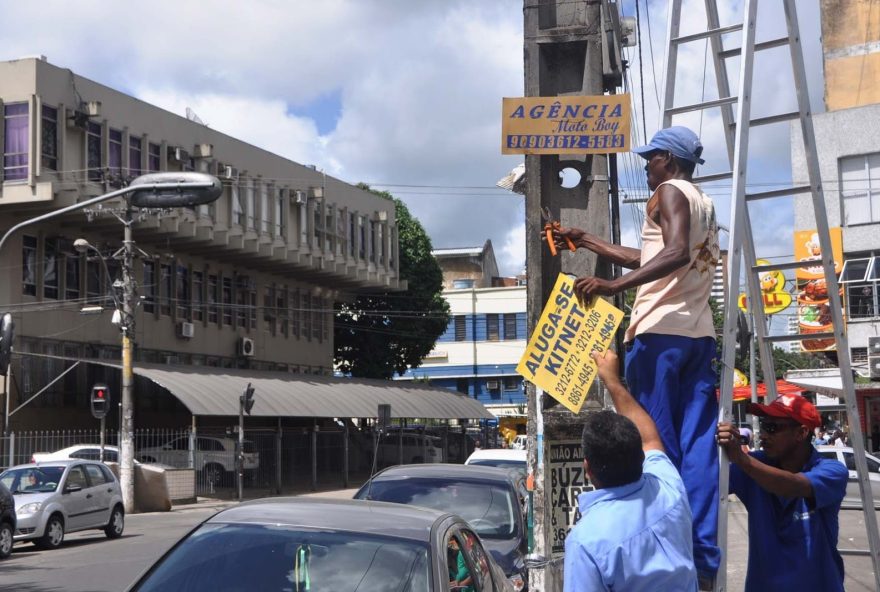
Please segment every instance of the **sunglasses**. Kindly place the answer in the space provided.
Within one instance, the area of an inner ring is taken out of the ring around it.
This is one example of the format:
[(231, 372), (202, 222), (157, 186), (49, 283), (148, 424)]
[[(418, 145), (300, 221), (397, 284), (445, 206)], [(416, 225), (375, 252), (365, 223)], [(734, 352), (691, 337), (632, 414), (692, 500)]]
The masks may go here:
[(759, 421), (760, 430), (765, 433), (773, 434), (785, 429), (799, 426), (799, 424), (792, 422), (779, 422)]

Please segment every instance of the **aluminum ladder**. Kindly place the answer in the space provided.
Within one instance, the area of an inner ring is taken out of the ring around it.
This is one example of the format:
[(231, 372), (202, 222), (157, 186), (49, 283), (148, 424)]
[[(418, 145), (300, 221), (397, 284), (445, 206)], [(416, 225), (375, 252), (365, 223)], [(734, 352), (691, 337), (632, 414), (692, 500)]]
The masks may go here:
[[(716, 108), (721, 110), (731, 171), (695, 178), (697, 183), (726, 179), (732, 180), (727, 279), (728, 293), (725, 304), (723, 334), (723, 357), (719, 419), (731, 419), (737, 321), (736, 288), (739, 284), (742, 257), (747, 263), (747, 293), (750, 303), (763, 302), (757, 274), (769, 271), (798, 269), (807, 265), (796, 261), (758, 266), (747, 204), (758, 200), (810, 193), (822, 252), (822, 261), (831, 309), (833, 331), (806, 335), (769, 336), (763, 306), (753, 307), (760, 359), (765, 378), (774, 376), (772, 342), (828, 338), (835, 339), (849, 424), (857, 429), (850, 429), (869, 545), (869, 551), (839, 551), (843, 554), (869, 555), (872, 559), (876, 589), (880, 591), (880, 538), (865, 455), (865, 447), (855, 394), (849, 347), (846, 335), (822, 186), (796, 9), (796, 0), (782, 0), (787, 28), (787, 36), (755, 43), (757, 0), (744, 0), (742, 24), (720, 27), (716, 0), (705, 0), (707, 31), (680, 36), (682, 0), (669, 0), (665, 59), (666, 65), (661, 108), (664, 128), (670, 126), (674, 115)], [(750, 193), (746, 192), (748, 144), (750, 128), (788, 120), (800, 120), (810, 183), (785, 189)], [(782, 46), (789, 46), (798, 107), (796, 111), (751, 120), (751, 97), (755, 52)], [(717, 85), (719, 99), (675, 107), (674, 96), (678, 48), (683, 44), (708, 39)], [(723, 554), (714, 589), (718, 592), (726, 590), (729, 461), (723, 451), (720, 455), (718, 542)], [(732, 95), (724, 61), (733, 56), (741, 56), (737, 95)], [(741, 31), (741, 45), (735, 49), (723, 49), (721, 36)], [(777, 397), (775, 380), (766, 381), (768, 402)]]

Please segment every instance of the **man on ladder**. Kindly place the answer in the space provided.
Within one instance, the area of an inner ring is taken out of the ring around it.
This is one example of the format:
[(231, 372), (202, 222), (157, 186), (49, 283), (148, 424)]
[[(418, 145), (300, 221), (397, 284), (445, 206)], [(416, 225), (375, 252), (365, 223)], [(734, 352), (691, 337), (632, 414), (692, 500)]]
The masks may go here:
[(642, 250), (612, 244), (573, 227), (554, 230), (554, 240), (561, 248), (566, 238), (610, 261), (634, 271), (612, 281), (590, 276), (576, 280), (576, 291), (584, 300), (596, 295), (610, 295), (639, 286), (625, 338), (627, 345), (625, 372), (628, 387), (656, 424), (667, 454), (682, 476), (693, 515), (693, 551), (701, 589), (712, 590), (721, 557), (717, 542), (718, 488), (718, 454), (714, 436), (718, 413), (715, 372), (711, 364), (716, 354), (715, 335), (709, 300), (719, 249), (713, 202), (691, 181), (695, 166), (702, 163), (702, 143), (692, 130), (678, 126), (660, 130), (647, 145), (633, 150), (646, 160), (647, 182), (653, 194), (646, 207), (647, 214), (642, 231)]

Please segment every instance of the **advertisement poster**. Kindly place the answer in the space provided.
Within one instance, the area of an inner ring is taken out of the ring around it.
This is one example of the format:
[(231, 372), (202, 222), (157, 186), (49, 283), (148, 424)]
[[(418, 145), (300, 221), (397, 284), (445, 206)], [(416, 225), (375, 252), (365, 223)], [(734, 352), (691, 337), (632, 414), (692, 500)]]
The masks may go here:
[[(795, 273), (795, 294), (797, 301), (798, 326), (800, 335), (833, 331), (827, 287), (821, 262), (822, 253), (817, 232), (812, 230), (794, 232), (794, 255), (796, 261), (816, 261), (816, 265), (797, 269)], [(832, 251), (836, 274), (840, 273), (843, 264), (841, 228), (830, 228)], [(832, 351), (836, 347), (834, 338), (808, 339), (801, 342), (805, 352)]]
[(623, 317), (624, 313), (603, 299), (595, 298), (585, 308), (578, 302), (574, 293), (574, 278), (560, 273), (525, 352), (516, 369), (518, 373), (557, 400), (574, 413), (578, 413), (586, 399), (589, 388), (597, 374), (597, 366), (588, 353), (594, 351), (603, 352), (607, 350)]
[(504, 98), (502, 108), (502, 154), (602, 154), (616, 152), (628, 152), (630, 148), (630, 94), (614, 95)]
[(566, 535), (581, 516), (578, 509), (577, 497), (580, 493), (593, 490), (584, 471), (581, 441), (573, 440), (549, 442), (548, 448), (549, 456), (549, 466), (551, 505), (551, 550), (554, 555), (563, 554)]
[[(793, 300), (792, 296), (786, 288), (787, 281), (782, 271), (774, 270), (759, 273), (759, 280), (763, 302), (764, 314), (769, 315), (776, 314), (789, 307)], [(747, 297), (745, 293), (741, 293), (738, 300), (738, 306), (744, 312), (748, 313), (747, 301)], [(757, 259), (756, 266), (769, 265), (769, 261), (762, 259)]]

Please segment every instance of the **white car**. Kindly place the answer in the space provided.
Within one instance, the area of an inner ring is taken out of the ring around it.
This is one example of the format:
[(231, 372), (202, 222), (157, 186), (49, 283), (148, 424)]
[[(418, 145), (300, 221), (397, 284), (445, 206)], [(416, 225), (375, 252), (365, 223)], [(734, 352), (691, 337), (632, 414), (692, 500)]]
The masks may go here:
[(107, 466), (99, 462), (72, 459), (14, 466), (0, 474), (0, 480), (13, 494), (16, 509), (17, 523), (13, 541), (31, 541), (43, 548), (55, 549), (61, 545), (66, 533), (92, 529), (102, 529), (108, 538), (120, 538), (124, 528), (124, 511), (119, 482)]
[(512, 449), (517, 450), (526, 450), (527, 448), (528, 438), (526, 434), (521, 434), (516, 436), (511, 446)]
[[(42, 452), (34, 453), (31, 458), (31, 463), (38, 463), (50, 461), (71, 459), (94, 460), (100, 460), (100, 445), (94, 444), (79, 444), (67, 447), (54, 452)], [(119, 463), (118, 447), (105, 445), (103, 461), (108, 462)]]
[[(234, 473), (236, 466), (235, 452), (237, 442), (231, 438), (222, 438), (203, 436), (196, 436), (195, 441), (195, 450), (193, 451), (194, 469), (202, 473), (207, 481), (217, 483), (224, 481), (229, 473)], [(180, 468), (190, 467), (190, 437), (183, 436), (170, 440), (161, 446), (138, 449), (137, 456), (141, 462), (160, 463)], [(259, 468), (259, 453), (255, 451), (253, 442), (244, 440), (243, 468), (247, 473)]]
[(527, 473), (527, 453), (525, 450), (513, 449), (480, 449), (474, 451), (468, 458), (464, 464), (471, 465), (490, 466), (502, 468), (515, 468)]
[[(836, 460), (845, 464), (849, 472), (849, 478), (844, 505), (853, 505), (861, 507), (861, 498), (857, 475), (852, 448), (820, 445), (816, 448), (823, 457)], [(876, 507), (880, 507), (880, 459), (867, 453), (866, 458), (874, 503)]]

